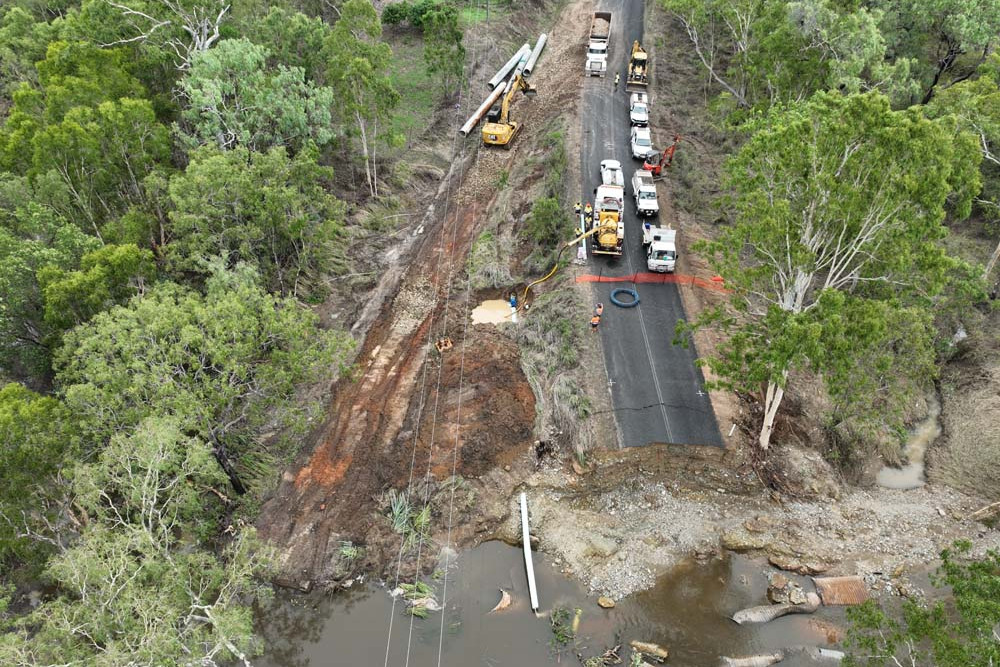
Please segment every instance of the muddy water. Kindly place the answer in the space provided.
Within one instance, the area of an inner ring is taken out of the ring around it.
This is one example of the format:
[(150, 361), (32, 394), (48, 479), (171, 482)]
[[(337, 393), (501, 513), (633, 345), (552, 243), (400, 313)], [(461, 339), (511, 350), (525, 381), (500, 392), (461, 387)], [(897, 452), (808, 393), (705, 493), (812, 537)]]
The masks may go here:
[(471, 312), (472, 323), (481, 324), (490, 323), (497, 324), (516, 321), (516, 314), (513, 314), (509, 302), (502, 300), (485, 300)]
[(928, 416), (916, 426), (910, 436), (903, 450), (903, 457), (908, 463), (901, 468), (886, 466), (878, 474), (876, 480), (879, 485), (887, 488), (898, 489), (911, 489), (925, 485), (924, 466), (924, 460), (927, 448), (941, 435), (942, 429), (939, 419), (941, 410), (941, 405), (936, 393), (928, 396)]
[[(448, 580), (448, 598), (441, 637), (442, 612), (433, 613), (426, 619), (411, 619), (397, 606), (395, 612), (384, 587), (370, 586), (323, 599), (305, 596), (281, 596), (266, 614), (262, 630), (270, 649), (256, 667), (291, 667), (413, 665), (538, 667), (551, 664), (578, 665), (574, 651), (586, 657), (603, 652), (606, 647), (636, 639), (660, 644), (670, 649), (669, 665), (691, 667), (716, 666), (721, 655), (742, 656), (791, 645), (829, 646), (830, 625), (844, 626), (840, 610), (823, 609), (811, 616), (788, 616), (759, 627), (740, 627), (727, 617), (742, 607), (765, 603), (766, 580), (763, 566), (738, 557), (706, 564), (685, 563), (663, 577), (655, 588), (620, 601), (615, 609), (605, 611), (596, 605), (596, 596), (588, 596), (582, 585), (562, 575), (542, 553), (534, 557), (542, 613), (537, 616), (529, 610), (521, 550), (498, 543), (488, 543), (461, 555)], [(557, 606), (582, 609), (576, 643), (560, 651), (553, 648), (548, 615)], [(511, 591), (514, 603), (503, 612), (487, 614), (499, 599), (499, 586)], [(812, 664), (787, 660), (782, 667)]]

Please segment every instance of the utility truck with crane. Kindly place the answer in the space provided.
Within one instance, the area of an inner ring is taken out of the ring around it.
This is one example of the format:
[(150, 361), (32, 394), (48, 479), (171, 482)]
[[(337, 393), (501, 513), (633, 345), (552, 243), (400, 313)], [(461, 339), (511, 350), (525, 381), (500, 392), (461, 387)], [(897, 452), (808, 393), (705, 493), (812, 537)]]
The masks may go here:
[(595, 12), (592, 21), (589, 39), (585, 72), (589, 76), (596, 76), (605, 77), (607, 69), (607, 63), (610, 35), (611, 12)]
[(499, 107), (494, 107), (487, 113), (486, 122), (482, 129), (482, 137), (484, 145), (490, 145), (501, 146), (509, 150), (512, 141), (523, 125), (519, 122), (511, 120), (509, 114), (512, 101), (517, 92), (522, 90), (527, 97), (535, 96), (536, 89), (519, 73), (511, 83), (509, 91), (505, 94)]
[(636, 211), (639, 215), (648, 217), (658, 215), (659, 211), (656, 187), (652, 173), (644, 169), (638, 169), (634, 172), (631, 182), (632, 192), (634, 200)]
[(628, 67), (626, 83), (626, 92), (641, 92), (646, 90), (649, 82), (648, 59), (648, 54), (642, 48), (639, 41), (635, 40), (632, 46)]
[(647, 250), (647, 269), (652, 272), (671, 273), (675, 272), (677, 255), (676, 244), (676, 230), (669, 227), (662, 227), (654, 226), (647, 222), (643, 224), (643, 244)]

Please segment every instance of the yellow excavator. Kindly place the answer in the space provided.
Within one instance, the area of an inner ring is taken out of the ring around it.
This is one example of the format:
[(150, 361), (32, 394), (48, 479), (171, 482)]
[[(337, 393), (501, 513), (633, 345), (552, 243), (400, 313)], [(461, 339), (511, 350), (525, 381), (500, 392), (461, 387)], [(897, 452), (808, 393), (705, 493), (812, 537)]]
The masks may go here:
[(514, 80), (509, 91), (505, 95), (499, 108), (491, 109), (487, 115), (487, 120), (482, 129), (482, 136), (484, 145), (493, 146), (502, 146), (508, 150), (514, 137), (523, 125), (509, 118), (510, 106), (513, 98), (518, 91), (523, 91), (526, 96), (530, 97), (535, 96), (536, 89), (519, 74)]
[(648, 85), (649, 78), (648, 55), (641, 46), (639, 41), (635, 40), (632, 46), (628, 68), (626, 84), (626, 92), (637, 92), (644, 91)]

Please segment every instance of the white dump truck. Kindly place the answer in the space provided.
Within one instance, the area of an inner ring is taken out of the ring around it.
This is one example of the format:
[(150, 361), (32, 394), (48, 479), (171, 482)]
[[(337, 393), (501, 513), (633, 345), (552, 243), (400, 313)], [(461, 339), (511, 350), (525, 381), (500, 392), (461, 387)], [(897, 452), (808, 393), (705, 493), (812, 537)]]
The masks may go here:
[(677, 252), (676, 247), (676, 230), (668, 228), (654, 226), (649, 223), (643, 223), (643, 243), (647, 250), (647, 267), (650, 272), (673, 273), (676, 267)]
[(631, 180), (632, 194), (633, 194), (636, 211), (638, 215), (649, 217), (658, 215), (659, 211), (656, 186), (654, 182), (654, 178), (651, 172), (640, 168), (635, 171)]
[(607, 63), (610, 33), (611, 12), (595, 12), (593, 17), (588, 46), (585, 73), (589, 76), (596, 76), (605, 77), (607, 70)]

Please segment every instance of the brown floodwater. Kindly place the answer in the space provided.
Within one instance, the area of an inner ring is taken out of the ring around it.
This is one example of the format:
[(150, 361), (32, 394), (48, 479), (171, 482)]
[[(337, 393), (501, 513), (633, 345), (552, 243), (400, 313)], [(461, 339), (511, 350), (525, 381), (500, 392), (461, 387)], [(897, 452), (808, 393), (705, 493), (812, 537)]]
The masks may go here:
[[(737, 626), (728, 616), (741, 608), (765, 603), (767, 565), (736, 556), (703, 564), (688, 561), (662, 576), (654, 588), (618, 601), (616, 609), (601, 610), (582, 584), (561, 574), (543, 553), (533, 557), (542, 612), (531, 613), (521, 550), (494, 541), (460, 554), (449, 574), (445, 612), (432, 612), (427, 619), (410, 618), (399, 601), (395, 607), (385, 587), (369, 583), (331, 596), (281, 594), (262, 615), (261, 631), (269, 647), (263, 658), (253, 662), (258, 667), (320, 667), (359, 666), (540, 667), (546, 665), (580, 665), (576, 652), (587, 658), (621, 642), (620, 656), (627, 661), (629, 640), (659, 643), (671, 652), (666, 665), (690, 667), (715, 667), (723, 656), (745, 656), (793, 645), (829, 646), (831, 626), (845, 627), (842, 608), (821, 608), (816, 614), (787, 616), (760, 626)], [(576, 641), (562, 649), (555, 648), (548, 616), (556, 606), (581, 610)], [(513, 604), (502, 612), (488, 614), (499, 599), (500, 586), (512, 593)], [(791, 659), (779, 663), (780, 667), (800, 667), (814, 663)], [(439, 602), (442, 597), (443, 579), (435, 582)], [(811, 591), (811, 585), (803, 578), (791, 577)]]

